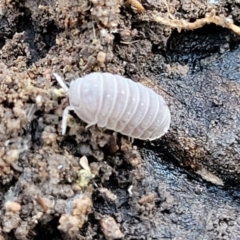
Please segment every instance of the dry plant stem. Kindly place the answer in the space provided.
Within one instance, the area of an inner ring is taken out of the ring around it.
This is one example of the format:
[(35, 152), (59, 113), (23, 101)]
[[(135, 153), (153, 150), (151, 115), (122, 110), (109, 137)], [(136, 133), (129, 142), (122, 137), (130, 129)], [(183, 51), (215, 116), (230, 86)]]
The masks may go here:
[(181, 31), (182, 30), (194, 30), (202, 27), (207, 24), (211, 24), (213, 23), (219, 26), (230, 29), (231, 30), (237, 34), (240, 35), (240, 27), (234, 24), (232, 20), (223, 16), (216, 16), (216, 14), (215, 10), (213, 10), (208, 14), (207, 14), (205, 18), (199, 19), (192, 23), (182, 19), (181, 20), (175, 19), (167, 19), (160, 16), (153, 15), (152, 19), (156, 22), (173, 28), (176, 28), (180, 33)]
[(143, 13), (145, 10), (142, 4), (137, 0), (127, 0), (127, 3), (131, 5), (134, 9), (136, 9), (138, 13)]

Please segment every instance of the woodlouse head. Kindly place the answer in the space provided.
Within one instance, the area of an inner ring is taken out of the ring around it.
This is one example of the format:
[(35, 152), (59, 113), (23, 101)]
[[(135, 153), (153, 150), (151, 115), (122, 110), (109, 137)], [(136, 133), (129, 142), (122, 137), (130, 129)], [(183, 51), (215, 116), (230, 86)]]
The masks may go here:
[(72, 81), (71, 81), (68, 93), (69, 97), (70, 105), (71, 107), (76, 108), (81, 107), (80, 104), (81, 104), (80, 97), (80, 89), (81, 81), (82, 79), (80, 78), (78, 78), (76, 79)]

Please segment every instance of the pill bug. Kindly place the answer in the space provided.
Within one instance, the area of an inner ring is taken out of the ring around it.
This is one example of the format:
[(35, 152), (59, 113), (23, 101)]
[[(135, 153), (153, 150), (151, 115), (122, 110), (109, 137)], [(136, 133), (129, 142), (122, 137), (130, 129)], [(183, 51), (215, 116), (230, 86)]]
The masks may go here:
[(70, 87), (68, 88), (60, 76), (54, 73), (54, 75), (61, 86), (68, 92), (70, 105), (66, 107), (63, 113), (62, 126), (62, 134), (65, 134), (67, 123), (68, 112), (72, 110), (77, 114), (79, 118), (88, 123), (87, 127), (97, 124), (100, 127), (110, 129), (133, 138), (148, 140), (153, 140), (159, 138), (166, 133), (170, 126), (171, 117), (169, 109), (163, 98), (151, 89), (122, 76), (104, 73), (95, 72), (74, 80), (70, 83)]

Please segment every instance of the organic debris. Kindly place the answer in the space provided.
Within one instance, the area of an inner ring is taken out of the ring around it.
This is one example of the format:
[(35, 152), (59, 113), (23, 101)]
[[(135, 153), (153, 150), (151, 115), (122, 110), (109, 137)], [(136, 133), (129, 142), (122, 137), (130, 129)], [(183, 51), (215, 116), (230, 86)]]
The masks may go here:
[(222, 16), (218, 16), (217, 17), (216, 12), (213, 8), (210, 13), (207, 13), (205, 17), (201, 19), (197, 19), (196, 21), (192, 22), (182, 19), (177, 19), (173, 16), (171, 14), (166, 17), (164, 17), (154, 14), (150, 19), (160, 24), (173, 28), (175, 28), (180, 32), (183, 30), (194, 30), (202, 27), (207, 24), (215, 24), (224, 28), (227, 28), (231, 30), (235, 33), (240, 36), (240, 27), (234, 24), (232, 19), (229, 17)]

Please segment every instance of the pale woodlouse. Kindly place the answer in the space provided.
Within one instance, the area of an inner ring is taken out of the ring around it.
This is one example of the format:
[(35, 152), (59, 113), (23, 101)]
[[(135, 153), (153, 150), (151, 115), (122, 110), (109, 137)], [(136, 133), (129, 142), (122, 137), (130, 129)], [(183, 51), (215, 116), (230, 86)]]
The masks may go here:
[(148, 140), (153, 140), (159, 138), (166, 133), (170, 126), (171, 117), (169, 109), (163, 98), (151, 89), (122, 76), (116, 75), (109, 73), (103, 73), (95, 72), (74, 80), (70, 83), (70, 87), (68, 88), (60, 76), (54, 73), (54, 75), (61, 86), (68, 92), (70, 105), (66, 107), (63, 113), (62, 126), (62, 134), (65, 134), (67, 123), (68, 112), (72, 110), (77, 114), (79, 118), (88, 123), (87, 127), (97, 124), (100, 127), (110, 129), (133, 138)]

